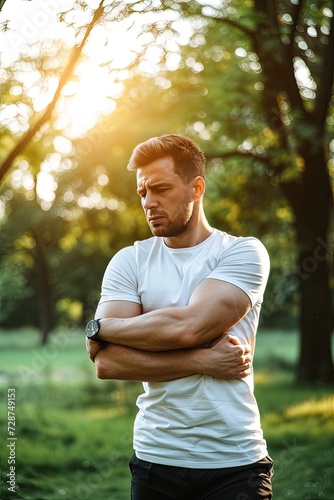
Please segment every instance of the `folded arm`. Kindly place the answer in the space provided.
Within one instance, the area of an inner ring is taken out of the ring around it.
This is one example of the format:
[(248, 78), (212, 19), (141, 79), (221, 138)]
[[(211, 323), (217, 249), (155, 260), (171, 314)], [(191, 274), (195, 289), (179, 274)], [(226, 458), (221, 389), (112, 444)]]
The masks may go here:
[(105, 314), (106, 303), (100, 304), (95, 317), (102, 318), (99, 338), (114, 344), (150, 351), (162, 351), (189, 348), (214, 340), (240, 321), (245, 314), (250, 310), (251, 306), (250, 300), (246, 293), (236, 286), (223, 281), (212, 279), (205, 279), (196, 289), (192, 295), (188, 305), (184, 307), (173, 307), (159, 309), (139, 316), (134, 314), (133, 317), (113, 317), (109, 314)]
[[(96, 367), (97, 376), (102, 379), (117, 379), (122, 380), (158, 382), (177, 379), (195, 374), (204, 374), (221, 379), (234, 379), (246, 377), (250, 374), (252, 354), (250, 346), (243, 344), (234, 336), (225, 334), (208, 349), (186, 349), (170, 350), (163, 352), (153, 352), (110, 343), (102, 349), (96, 342), (87, 340), (87, 350)], [(123, 301), (112, 301), (101, 304), (96, 313), (106, 318), (110, 316), (124, 318), (129, 317), (133, 318), (141, 313), (141, 306), (135, 303)]]
[[(215, 345), (207, 349), (189, 349), (160, 352), (144, 351), (113, 344), (109, 344), (98, 351), (94, 358), (97, 376), (102, 379), (116, 379), (120, 380), (156, 382), (169, 381), (197, 374), (203, 374), (220, 379), (235, 379), (247, 377), (251, 372), (251, 354), (250, 346), (241, 344), (236, 337), (229, 335), (224, 335)], [(94, 341), (88, 341), (91, 345)]]

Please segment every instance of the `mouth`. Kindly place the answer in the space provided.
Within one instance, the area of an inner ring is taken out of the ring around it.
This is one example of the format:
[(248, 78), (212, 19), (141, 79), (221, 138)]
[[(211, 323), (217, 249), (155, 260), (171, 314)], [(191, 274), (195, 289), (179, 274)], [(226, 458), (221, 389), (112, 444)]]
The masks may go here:
[(152, 225), (156, 225), (160, 223), (160, 222), (163, 218), (163, 216), (152, 216), (148, 218), (148, 222)]

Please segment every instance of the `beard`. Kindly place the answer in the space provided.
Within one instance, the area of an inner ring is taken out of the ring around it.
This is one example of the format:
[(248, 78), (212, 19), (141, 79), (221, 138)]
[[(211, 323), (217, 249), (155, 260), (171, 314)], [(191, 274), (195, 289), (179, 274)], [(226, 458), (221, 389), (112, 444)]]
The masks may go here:
[(188, 229), (193, 216), (193, 209), (188, 202), (184, 200), (181, 206), (173, 214), (169, 215), (163, 211), (155, 211), (149, 215), (156, 216), (163, 216), (161, 223), (153, 226), (149, 222), (150, 229), (154, 236), (164, 237), (168, 238), (175, 237), (186, 232)]

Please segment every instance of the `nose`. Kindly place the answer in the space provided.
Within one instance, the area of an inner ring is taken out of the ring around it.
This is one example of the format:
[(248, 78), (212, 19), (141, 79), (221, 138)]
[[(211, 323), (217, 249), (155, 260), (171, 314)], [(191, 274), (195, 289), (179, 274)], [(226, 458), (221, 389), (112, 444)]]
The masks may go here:
[(153, 193), (149, 190), (147, 190), (146, 194), (142, 201), (143, 207), (146, 211), (147, 210), (158, 207), (158, 202), (156, 198)]

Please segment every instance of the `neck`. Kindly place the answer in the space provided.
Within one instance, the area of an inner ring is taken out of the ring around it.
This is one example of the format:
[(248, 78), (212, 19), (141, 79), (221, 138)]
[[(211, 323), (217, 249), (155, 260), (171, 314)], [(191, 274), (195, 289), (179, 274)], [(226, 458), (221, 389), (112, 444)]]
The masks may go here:
[(172, 237), (165, 237), (164, 241), (167, 246), (173, 248), (185, 248), (195, 246), (199, 244), (210, 236), (213, 232), (213, 228), (209, 224), (207, 220), (202, 207), (197, 211), (199, 212), (194, 211), (188, 226), (186, 230), (182, 233), (176, 236)]

